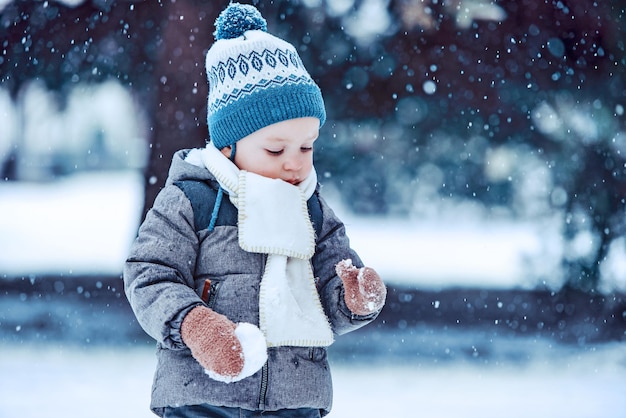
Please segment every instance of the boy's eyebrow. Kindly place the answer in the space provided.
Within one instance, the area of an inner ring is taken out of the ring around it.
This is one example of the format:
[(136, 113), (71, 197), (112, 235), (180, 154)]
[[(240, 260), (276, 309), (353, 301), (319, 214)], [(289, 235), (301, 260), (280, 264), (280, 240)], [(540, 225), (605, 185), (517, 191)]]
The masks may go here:
[[(319, 136), (319, 132), (313, 132), (309, 135), (303, 136), (304, 141), (313, 141), (317, 140)], [(290, 142), (291, 140), (287, 138), (276, 136), (272, 136), (267, 138), (269, 140), (275, 142)]]

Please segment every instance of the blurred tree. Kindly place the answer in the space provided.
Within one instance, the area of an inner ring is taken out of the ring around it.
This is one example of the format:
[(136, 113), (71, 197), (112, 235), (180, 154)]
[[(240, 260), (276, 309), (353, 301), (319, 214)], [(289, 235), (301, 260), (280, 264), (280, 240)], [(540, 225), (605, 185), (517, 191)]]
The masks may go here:
[(206, 119), (208, 87), (204, 67), (204, 57), (213, 40), (214, 22), (220, 11), (229, 3), (225, 1), (218, 2), (207, 0), (180, 0), (163, 2), (160, 8), (162, 32), (162, 43), (154, 73), (158, 92), (154, 116), (154, 130), (150, 141), (151, 151), (150, 161), (146, 173), (147, 182), (144, 214), (151, 207), (155, 197), (164, 184), (173, 153), (182, 148), (203, 147), (208, 137)]
[(0, 55), (0, 78), (3, 87), (9, 91), (15, 100), (23, 88), (34, 79), (42, 82), (52, 92), (56, 92), (56, 98), (62, 108), (70, 90), (79, 83), (99, 83), (114, 78), (132, 90), (134, 95), (152, 116), (158, 86), (155, 80), (155, 65), (160, 42), (159, 36), (161, 20), (158, 7), (148, 7), (152, 2), (138, 2), (86, 1), (73, 8), (53, 1), (37, 2), (20, 0), (8, 3), (0, 13), (0, 43), (3, 48)]
[(18, 0), (8, 4), (0, 13), (0, 39), (3, 49), (0, 59), (2, 85), (9, 90), (15, 99), (22, 87), (31, 80), (42, 80), (51, 91), (58, 92), (58, 99), (62, 102), (71, 88), (79, 82), (98, 83), (110, 78), (115, 78), (131, 89), (145, 109), (149, 119), (149, 134), (150, 158), (146, 172), (146, 193), (144, 215), (164, 182), (173, 152), (183, 147), (202, 146), (206, 138), (206, 99), (207, 85), (203, 73), (204, 53), (212, 41), (213, 22), (226, 1), (219, 5), (214, 2), (189, 0), (159, 2), (91, 0), (71, 7), (53, 1), (37, 2)]
[(19, 0), (7, 4), (0, 14), (0, 38), (3, 49), (0, 57), (2, 85), (15, 96), (26, 82), (35, 79), (43, 81), (50, 90), (63, 92), (80, 82), (97, 82), (114, 77), (148, 99), (155, 90), (155, 83), (145, 75), (153, 74), (158, 44), (158, 34), (160, 22), (159, 14), (146, 7), (138, 7), (142, 2), (124, 2), (117, 5), (111, 1), (87, 1), (75, 7), (69, 7), (53, 1), (38, 2)]
[[(555, 187), (566, 192), (566, 204), (552, 200), (553, 206), (564, 211), (566, 253), (563, 261), (567, 287), (594, 291), (599, 284), (601, 263), (605, 260), (611, 243), (626, 232), (626, 157), (623, 152), (624, 102), (626, 98), (624, 30), (626, 2), (565, 1), (553, 2), (526, 0), (521, 2), (483, 2), (485, 8), (500, 7), (507, 17), (499, 21), (480, 18), (465, 26), (461, 24), (480, 2), (451, 1), (445, 2), (399, 1), (393, 5), (406, 31), (389, 38), (384, 49), (391, 55), (398, 71), (370, 90), (400, 92), (407, 97), (413, 94), (406, 86), (424, 86), (434, 81), (432, 95), (426, 98), (429, 116), (419, 123), (422, 134), (442, 129), (457, 137), (480, 135), (488, 139), (491, 147), (512, 142), (535, 148), (552, 171)], [(455, 170), (446, 170), (447, 191), (467, 195), (467, 191), (492, 190), (484, 176), (471, 177), (467, 168), (463, 168), (462, 181), (457, 183), (452, 177)], [(534, 116), (545, 103), (559, 110), (549, 115), (560, 127), (555, 130), (540, 129)], [(477, 193), (483, 202), (500, 202), (499, 197)], [(419, 8), (422, 19), (408, 19)], [(511, 188), (521, 181), (512, 176)], [(458, 156), (450, 158), (466, 165)], [(441, 158), (433, 158), (441, 165)]]

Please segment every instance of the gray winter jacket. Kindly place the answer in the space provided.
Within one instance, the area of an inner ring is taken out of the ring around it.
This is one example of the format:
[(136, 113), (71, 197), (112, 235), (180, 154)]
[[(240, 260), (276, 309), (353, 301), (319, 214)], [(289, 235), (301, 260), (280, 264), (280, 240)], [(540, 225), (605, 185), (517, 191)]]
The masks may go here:
[[(151, 409), (161, 417), (165, 406), (204, 404), (242, 408), (250, 410), (271, 410), (305, 408), (318, 408), (324, 415), (330, 411), (332, 400), (332, 387), (326, 349), (322, 347), (273, 347), (268, 349), (268, 361), (260, 372), (238, 382), (227, 384), (210, 379), (182, 341), (180, 329), (183, 318), (194, 307), (205, 303), (201, 297), (205, 279), (211, 279), (209, 307), (236, 322), (259, 324), (259, 287), (267, 255), (246, 252), (238, 246), (237, 225), (217, 225), (213, 231), (204, 230), (196, 231), (191, 203), (177, 183), (184, 180), (203, 180), (216, 187), (217, 183), (209, 171), (183, 161), (189, 150), (175, 153), (166, 185), (159, 194), (140, 228), (125, 265), (124, 280), (126, 295), (141, 326), (157, 343), (157, 367), (153, 383)], [(362, 266), (361, 260), (351, 248), (343, 224), (318, 194), (322, 214), (321, 232), (316, 240), (316, 251), (311, 260), (321, 302), (335, 334), (339, 335), (356, 329), (372, 321), (378, 313), (365, 317), (354, 316), (345, 305), (342, 282), (335, 273), (335, 264), (349, 257), (358, 268)]]

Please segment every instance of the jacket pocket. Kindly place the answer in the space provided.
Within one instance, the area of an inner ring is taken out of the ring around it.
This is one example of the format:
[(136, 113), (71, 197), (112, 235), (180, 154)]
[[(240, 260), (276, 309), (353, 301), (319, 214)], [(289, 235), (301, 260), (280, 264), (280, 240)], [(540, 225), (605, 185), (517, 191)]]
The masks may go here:
[(200, 293), (202, 299), (206, 304), (208, 308), (213, 308), (215, 304), (216, 299), (218, 295), (221, 284), (221, 282), (214, 279), (208, 279), (208, 278), (204, 280)]
[[(235, 323), (246, 322), (256, 325), (258, 325), (259, 308), (258, 304), (259, 294), (259, 284), (258, 275), (254, 274), (231, 273), (226, 275), (207, 274), (196, 280), (195, 289), (196, 293), (203, 301), (207, 306), (216, 312), (226, 316)], [(205, 281), (209, 278), (209, 282)], [(206, 293), (204, 290), (206, 286)]]

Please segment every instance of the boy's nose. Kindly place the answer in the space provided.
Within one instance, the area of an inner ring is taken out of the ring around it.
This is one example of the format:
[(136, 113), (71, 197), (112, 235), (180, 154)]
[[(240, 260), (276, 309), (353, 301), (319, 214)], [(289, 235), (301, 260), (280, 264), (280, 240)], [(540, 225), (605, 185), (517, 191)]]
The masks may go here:
[(284, 169), (287, 171), (297, 171), (301, 169), (303, 165), (302, 160), (300, 157), (291, 157), (286, 160), (284, 164)]

